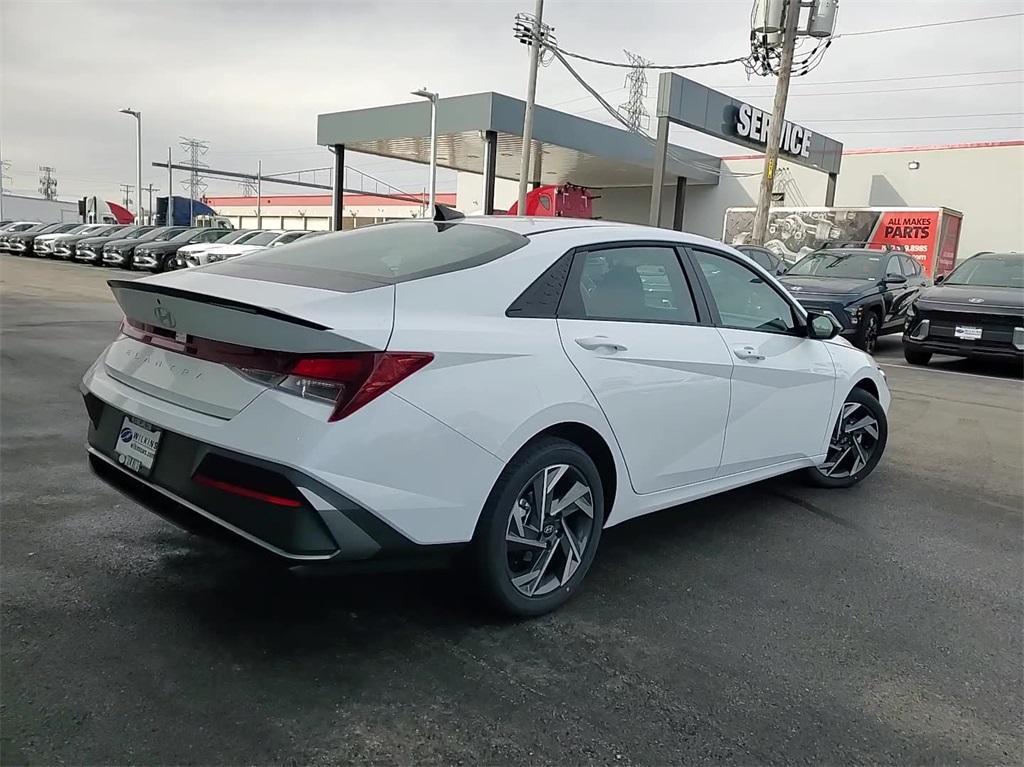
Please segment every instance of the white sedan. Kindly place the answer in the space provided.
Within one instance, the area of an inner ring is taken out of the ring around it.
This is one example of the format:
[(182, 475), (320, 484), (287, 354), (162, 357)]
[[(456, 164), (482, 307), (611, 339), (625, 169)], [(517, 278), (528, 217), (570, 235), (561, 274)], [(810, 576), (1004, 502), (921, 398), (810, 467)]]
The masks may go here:
[(289, 243), (304, 236), (307, 232), (299, 230), (292, 231), (276, 230), (263, 230), (257, 232), (254, 236), (235, 243), (214, 248), (206, 252), (200, 263), (193, 264), (186, 259), (187, 266), (197, 266), (203, 263), (214, 263), (250, 253), (267, 248)]
[(762, 267), (720, 242), (662, 229), (572, 219), (484, 217), (454, 222), (397, 222), (327, 235), (193, 270), (109, 283), (126, 316), (120, 334), (83, 377), (89, 420), (88, 453), (95, 472), (163, 516), (189, 529), (219, 531), (290, 564), (413, 557), (469, 548), (480, 585), (497, 606), (516, 615), (535, 615), (554, 609), (579, 589), (596, 553), (603, 529), (629, 519), (795, 470), (819, 486), (849, 487), (872, 472), (886, 447), (889, 395), (884, 376), (871, 358), (839, 337), (833, 318), (806, 312)]
[(241, 244), (260, 234), (260, 230), (238, 230), (226, 235), (222, 238), (213, 242), (199, 243), (184, 246), (177, 251), (176, 258), (181, 262), (180, 266), (199, 266), (208, 262), (208, 254), (229, 245)]

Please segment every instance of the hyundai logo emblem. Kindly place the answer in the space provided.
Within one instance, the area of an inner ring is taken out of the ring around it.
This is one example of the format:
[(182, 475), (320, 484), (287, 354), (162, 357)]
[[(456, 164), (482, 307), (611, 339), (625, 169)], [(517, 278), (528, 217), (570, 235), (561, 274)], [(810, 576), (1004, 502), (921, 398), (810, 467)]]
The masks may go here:
[(968, 299), (970, 303), (975, 304), (977, 304), (984, 303), (985, 299), (981, 298), (973, 297)]
[(167, 309), (161, 306), (156, 306), (154, 309), (154, 315), (159, 323), (166, 328), (172, 329), (176, 327), (176, 320), (173, 314)]

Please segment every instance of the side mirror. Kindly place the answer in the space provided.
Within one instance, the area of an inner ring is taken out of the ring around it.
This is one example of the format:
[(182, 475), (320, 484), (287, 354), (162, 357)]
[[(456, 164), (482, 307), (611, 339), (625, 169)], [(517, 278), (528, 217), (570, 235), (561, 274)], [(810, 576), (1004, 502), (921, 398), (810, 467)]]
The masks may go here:
[(938, 274), (934, 279), (934, 284), (937, 285), (941, 284), (946, 278), (948, 276), (945, 274)]
[(902, 275), (887, 274), (884, 280), (885, 284), (904, 284), (908, 281), (906, 276)]
[(820, 340), (827, 340), (836, 337), (842, 329), (838, 322), (829, 314), (820, 314), (813, 312), (809, 312), (807, 329), (809, 338)]

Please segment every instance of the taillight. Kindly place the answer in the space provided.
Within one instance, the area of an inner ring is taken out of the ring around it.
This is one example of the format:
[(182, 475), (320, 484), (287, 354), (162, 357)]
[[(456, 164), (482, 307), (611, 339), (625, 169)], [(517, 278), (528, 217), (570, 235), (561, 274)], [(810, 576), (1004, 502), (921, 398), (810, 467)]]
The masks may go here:
[(316, 357), (304, 357), (297, 360), (286, 375), (276, 383), (276, 388), (309, 399), (315, 399), (333, 403), (335, 407), (328, 421), (337, 421), (359, 409), (429, 363), (433, 358), (433, 354), (404, 352), (372, 352)]
[(229, 366), (241, 375), (268, 386), (308, 399), (320, 400), (335, 405), (328, 421), (337, 421), (356, 411), (432, 361), (434, 354), (422, 352), (362, 352), (307, 356), (293, 353), (253, 348), (182, 334), (125, 317), (120, 331), (125, 335), (146, 344), (184, 355)]

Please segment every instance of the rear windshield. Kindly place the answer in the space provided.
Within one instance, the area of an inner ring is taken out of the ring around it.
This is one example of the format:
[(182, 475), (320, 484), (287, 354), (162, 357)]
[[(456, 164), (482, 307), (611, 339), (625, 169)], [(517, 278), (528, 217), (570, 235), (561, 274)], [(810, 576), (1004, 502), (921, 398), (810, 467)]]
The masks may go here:
[(276, 239), (281, 236), (282, 233), (277, 231), (265, 231), (256, 233), (253, 237), (246, 240), (247, 244), (255, 246), (260, 245), (268, 245)]
[[(412, 280), (477, 266), (508, 254), (527, 244), (528, 240), (521, 235), (493, 227), (449, 222), (402, 222), (377, 225), (315, 237), (303, 238), (291, 244), (264, 250), (208, 267), (209, 271), (217, 271), (243, 277), (339, 290), (350, 290)], [(360, 285), (344, 279), (346, 275), (369, 283)]]

